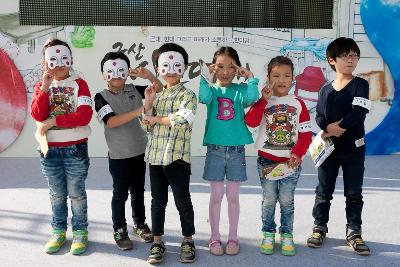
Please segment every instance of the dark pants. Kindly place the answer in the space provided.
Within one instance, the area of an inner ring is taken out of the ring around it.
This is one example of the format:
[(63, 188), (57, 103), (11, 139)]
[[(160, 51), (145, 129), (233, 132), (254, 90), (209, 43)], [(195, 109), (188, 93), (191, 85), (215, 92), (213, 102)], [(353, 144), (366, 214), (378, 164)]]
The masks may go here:
[(146, 164), (144, 160), (144, 154), (135, 157), (124, 159), (113, 159), (109, 158), (109, 170), (113, 179), (113, 195), (111, 204), (113, 225), (114, 230), (127, 226), (125, 215), (125, 204), (128, 198), (128, 191), (130, 191), (132, 212), (132, 217), (135, 224), (141, 224), (145, 222), (144, 190)]
[(165, 211), (168, 200), (168, 186), (171, 186), (176, 206), (179, 212), (183, 237), (184, 236), (191, 236), (195, 233), (194, 222), (194, 213), (189, 190), (190, 177), (191, 173), (191, 165), (181, 160), (178, 160), (166, 166), (156, 165), (149, 165), (150, 175), (152, 200), (151, 204), (152, 226), (152, 233), (156, 236), (160, 236), (164, 234)]
[(314, 225), (318, 228), (327, 232), (327, 224), (329, 220), (330, 202), (332, 200), (335, 187), (336, 180), (340, 166), (342, 167), (343, 173), (344, 195), (346, 199), (346, 215), (347, 221), (346, 230), (346, 234), (349, 235), (356, 233), (361, 234), (361, 227), (362, 223), (361, 216), (363, 205), (362, 189), (364, 172), (365, 147), (361, 147), (356, 150), (350, 151), (334, 151), (318, 169), (318, 177), (319, 183), (316, 188), (315, 204), (313, 209)]

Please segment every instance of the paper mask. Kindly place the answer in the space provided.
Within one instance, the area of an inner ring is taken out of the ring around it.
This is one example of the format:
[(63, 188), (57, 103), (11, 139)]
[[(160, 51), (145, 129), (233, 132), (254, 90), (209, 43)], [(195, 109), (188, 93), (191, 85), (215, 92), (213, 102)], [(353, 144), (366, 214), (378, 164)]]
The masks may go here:
[(72, 63), (72, 57), (70, 51), (66, 46), (62, 45), (55, 45), (57, 46), (52, 46), (47, 48), (45, 51), (45, 60), (47, 64), (50, 69), (54, 69), (56, 67), (71, 67)]
[(180, 53), (173, 51), (163, 52), (159, 57), (158, 62), (158, 72), (160, 75), (173, 74), (183, 75), (185, 70), (184, 58), (183, 57)]
[(103, 72), (104, 78), (108, 81), (109, 81), (114, 78), (116, 78), (127, 79), (128, 75), (128, 65), (126, 61), (118, 58), (114, 60), (108, 60), (104, 63), (103, 68)]

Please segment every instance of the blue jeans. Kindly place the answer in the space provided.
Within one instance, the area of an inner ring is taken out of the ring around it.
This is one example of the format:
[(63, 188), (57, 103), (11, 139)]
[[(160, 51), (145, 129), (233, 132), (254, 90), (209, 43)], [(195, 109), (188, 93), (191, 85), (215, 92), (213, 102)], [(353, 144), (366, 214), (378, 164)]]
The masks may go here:
[(77, 144), (65, 147), (50, 147), (46, 157), (41, 154), (40, 159), (43, 176), (47, 179), (50, 192), (50, 198), (52, 209), (52, 224), (53, 229), (58, 229), (67, 230), (67, 224), (68, 210), (67, 201), (67, 196), (71, 199), (72, 221), (71, 219), (73, 231), (78, 230), (86, 230), (88, 225), (87, 214), (87, 198), (85, 188), (85, 181), (87, 177), (89, 165), (88, 149), (87, 142)]
[(294, 192), (300, 175), (301, 167), (299, 167), (293, 175), (277, 180), (269, 180), (262, 176), (262, 167), (276, 163), (276, 162), (260, 156), (257, 160), (257, 164), (261, 185), (263, 190), (262, 209), (262, 232), (276, 232), (276, 224), (274, 219), (275, 215), (275, 209), (277, 201), (279, 201), (281, 212), (281, 225), (279, 229), (280, 233), (293, 233), (294, 209)]
[(238, 182), (243, 182), (247, 180), (246, 169), (245, 149), (244, 145), (236, 146), (224, 146), (209, 144), (207, 147), (207, 151), (203, 175), (203, 179), (209, 181), (216, 181), (223, 182), (225, 178), (229, 181)]

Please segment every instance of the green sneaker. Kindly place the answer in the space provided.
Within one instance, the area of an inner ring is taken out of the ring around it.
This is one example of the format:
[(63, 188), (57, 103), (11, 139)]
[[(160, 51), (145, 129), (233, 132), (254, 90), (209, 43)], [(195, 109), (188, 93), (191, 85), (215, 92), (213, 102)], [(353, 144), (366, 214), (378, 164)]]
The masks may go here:
[(87, 248), (88, 244), (88, 231), (86, 230), (75, 230), (77, 231), (73, 231), (73, 240), (71, 246), (70, 253), (74, 255), (79, 255), (85, 252)]
[(154, 238), (151, 231), (146, 223), (144, 223), (140, 225), (134, 225), (133, 228), (133, 234), (139, 238), (146, 243), (153, 242)]
[(58, 252), (63, 245), (65, 244), (66, 238), (66, 230), (54, 229), (50, 238), (46, 243), (44, 251), (49, 254), (52, 254)]
[(293, 241), (293, 234), (289, 233), (281, 233), (281, 254), (287, 256), (294, 256), (296, 252), (295, 249), (295, 245)]
[(270, 255), (274, 253), (275, 239), (275, 233), (273, 232), (263, 232), (263, 238), (260, 247), (260, 251), (261, 253)]

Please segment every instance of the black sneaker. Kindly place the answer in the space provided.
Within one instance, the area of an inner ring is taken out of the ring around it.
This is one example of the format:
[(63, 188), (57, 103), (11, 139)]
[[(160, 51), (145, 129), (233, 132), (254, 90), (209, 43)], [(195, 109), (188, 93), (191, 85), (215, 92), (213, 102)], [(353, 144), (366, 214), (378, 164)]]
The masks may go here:
[(317, 248), (321, 247), (326, 236), (326, 233), (323, 231), (319, 229), (314, 229), (312, 234), (307, 240), (307, 246), (311, 248)]
[(162, 262), (164, 258), (165, 248), (165, 246), (163, 242), (160, 243), (154, 242), (153, 243), (150, 250), (150, 254), (147, 259), (147, 263), (153, 264)]
[(133, 244), (128, 235), (127, 229), (125, 227), (119, 229), (114, 232), (114, 239), (119, 249), (124, 250), (129, 250), (133, 248)]
[(180, 260), (180, 262), (185, 263), (190, 263), (195, 261), (195, 246), (193, 240), (189, 239), (184, 239), (181, 245)]
[(146, 223), (144, 223), (140, 225), (134, 225), (133, 228), (133, 234), (139, 238), (146, 243), (153, 242), (154, 239), (151, 231)]
[(365, 243), (362, 238), (360, 234), (353, 234), (353, 235), (346, 237), (346, 241), (347, 245), (353, 248), (355, 252), (359, 255), (365, 256), (369, 256), (371, 253), (370, 249), (369, 248)]

